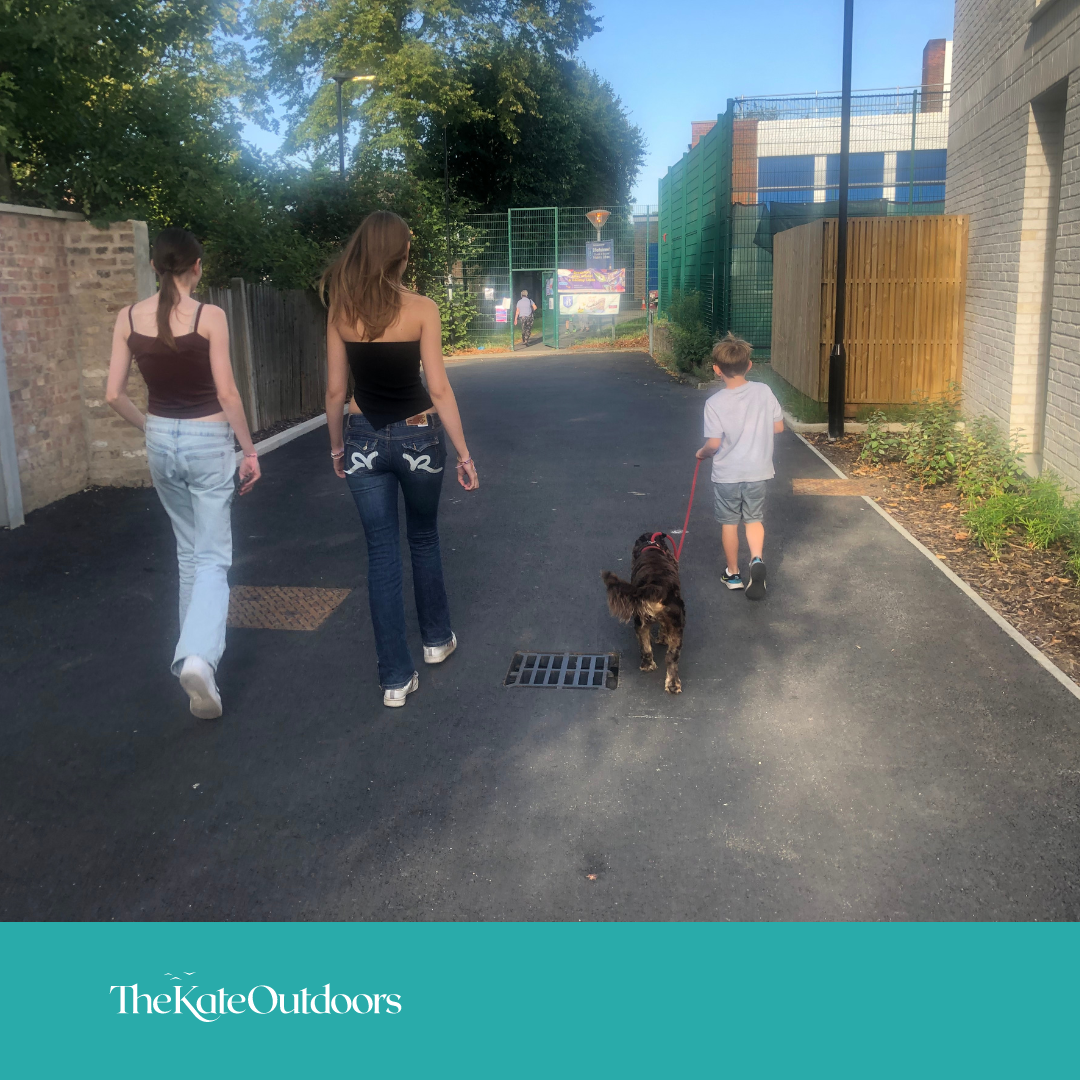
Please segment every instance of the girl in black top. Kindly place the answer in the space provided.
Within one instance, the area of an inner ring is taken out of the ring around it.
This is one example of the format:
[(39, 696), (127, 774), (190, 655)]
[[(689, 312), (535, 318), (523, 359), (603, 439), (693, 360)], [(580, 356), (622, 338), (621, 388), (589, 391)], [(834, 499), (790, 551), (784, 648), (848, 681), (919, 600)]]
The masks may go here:
[[(467, 492), (479, 486), (443, 361), (440, 317), (436, 303), (405, 288), (401, 279), (408, 260), (411, 231), (398, 215), (381, 210), (368, 216), (323, 279), (322, 290), (329, 303), (327, 342), (328, 365), (327, 422), (334, 470), (348, 483), (363, 522), (368, 548), (368, 588), (384, 705), (399, 708), (418, 686), (418, 676), (407, 641), (398, 528), (398, 489), (404, 496), (416, 604), (426, 664), (442, 663), (456, 648), (442, 573), (437, 514), (446, 459), (444, 432), (457, 451), (456, 479)], [(344, 435), (342, 425), (350, 371), (355, 385)]]

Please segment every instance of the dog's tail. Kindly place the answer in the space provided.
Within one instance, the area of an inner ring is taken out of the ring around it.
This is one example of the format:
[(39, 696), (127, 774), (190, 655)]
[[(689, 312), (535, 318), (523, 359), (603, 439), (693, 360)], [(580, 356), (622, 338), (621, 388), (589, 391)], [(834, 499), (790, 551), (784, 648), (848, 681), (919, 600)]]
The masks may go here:
[(613, 616), (624, 622), (630, 623), (635, 616), (655, 616), (662, 605), (662, 590), (656, 586), (635, 587), (610, 571), (602, 571), (602, 578), (607, 588), (609, 608)]

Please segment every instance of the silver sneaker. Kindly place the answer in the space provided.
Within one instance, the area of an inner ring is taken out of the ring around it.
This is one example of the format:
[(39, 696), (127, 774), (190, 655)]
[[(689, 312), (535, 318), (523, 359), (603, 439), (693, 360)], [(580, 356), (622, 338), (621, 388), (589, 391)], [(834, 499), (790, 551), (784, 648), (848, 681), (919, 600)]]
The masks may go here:
[(417, 691), (419, 684), (418, 673), (414, 671), (411, 681), (405, 687), (397, 689), (385, 689), (383, 697), (384, 705), (388, 707), (401, 707), (405, 705), (407, 695)]
[(191, 655), (185, 658), (179, 677), (180, 684), (190, 697), (190, 710), (193, 715), (202, 719), (216, 719), (222, 715), (222, 703), (211, 666), (200, 656)]
[(424, 646), (424, 662), (427, 664), (437, 664), (442, 662), (456, 650), (457, 644), (456, 635), (452, 633), (451, 641), (441, 646), (433, 647)]

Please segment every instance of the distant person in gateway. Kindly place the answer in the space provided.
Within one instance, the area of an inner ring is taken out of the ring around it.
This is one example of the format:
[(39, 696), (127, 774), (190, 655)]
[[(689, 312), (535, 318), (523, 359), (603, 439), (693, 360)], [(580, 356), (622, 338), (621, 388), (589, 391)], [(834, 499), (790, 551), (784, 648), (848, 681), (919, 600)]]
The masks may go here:
[(528, 296), (527, 290), (522, 290), (515, 308), (514, 324), (517, 325), (519, 318), (521, 323), (522, 344), (527, 347), (531, 344), (531, 334), (534, 320), (534, 316), (537, 306)]

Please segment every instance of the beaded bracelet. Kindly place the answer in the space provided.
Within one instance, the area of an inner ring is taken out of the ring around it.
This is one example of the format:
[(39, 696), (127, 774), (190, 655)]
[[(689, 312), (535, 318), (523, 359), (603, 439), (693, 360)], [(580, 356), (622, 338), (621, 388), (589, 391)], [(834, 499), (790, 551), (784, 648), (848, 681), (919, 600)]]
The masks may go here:
[(470, 457), (468, 458), (459, 460), (457, 464), (457, 468), (461, 468), (468, 464), (472, 464), (474, 460)]

